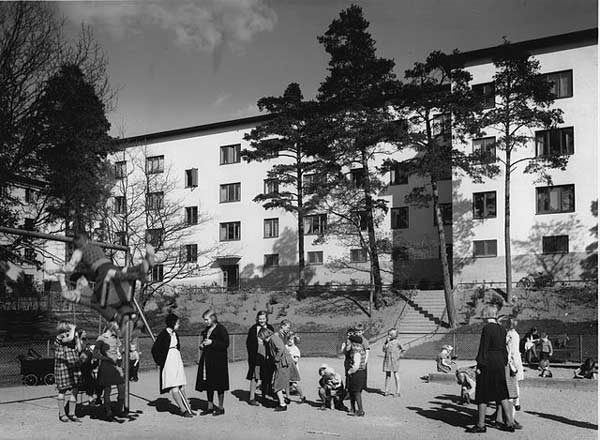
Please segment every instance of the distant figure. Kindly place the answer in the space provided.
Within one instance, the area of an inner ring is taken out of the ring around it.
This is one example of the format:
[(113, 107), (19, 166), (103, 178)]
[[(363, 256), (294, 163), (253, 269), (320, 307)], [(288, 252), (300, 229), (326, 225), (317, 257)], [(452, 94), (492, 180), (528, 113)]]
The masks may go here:
[(564, 349), (567, 348), (568, 342), (569, 344), (570, 339), (566, 333), (557, 336), (556, 341), (556, 347), (560, 349), (560, 348)]
[(579, 379), (597, 379), (598, 374), (598, 370), (596, 361), (591, 358), (587, 358), (582, 364), (574, 373), (574, 378)]
[(538, 331), (536, 327), (533, 327), (528, 331), (523, 340), (523, 348), (522, 352), (524, 356), (525, 360), (530, 369), (534, 361), (537, 360), (536, 346), (540, 338)]
[(550, 369), (550, 364), (549, 359), (542, 359), (539, 364), (539, 368), (540, 372), (539, 377), (548, 378), (554, 377)]
[(138, 373), (140, 361), (140, 354), (142, 353), (137, 350), (137, 345), (134, 341), (130, 345), (130, 355), (129, 362), (130, 372), (130, 376), (129, 380), (132, 381), (137, 382), (139, 378), (138, 377)]
[(453, 351), (453, 347), (450, 345), (443, 345), (439, 354), (437, 355), (436, 360), (437, 371), (443, 373), (450, 373), (452, 370), (452, 364), (453, 364), (451, 356), (451, 352)]
[(539, 355), (540, 363), (544, 360), (549, 360), (553, 355), (553, 346), (548, 336), (545, 332), (541, 334), (541, 338), (539, 342), (540, 347), (540, 351)]
[(394, 394), (389, 391), (389, 382), (393, 374), (395, 382), (395, 396), (400, 397), (399, 379), (398, 374), (400, 357), (404, 350), (397, 338), (398, 334), (397, 329), (393, 328), (388, 331), (388, 335), (383, 346), (384, 357), (383, 366), (383, 371), (385, 374), (385, 388), (384, 393), (386, 396)]

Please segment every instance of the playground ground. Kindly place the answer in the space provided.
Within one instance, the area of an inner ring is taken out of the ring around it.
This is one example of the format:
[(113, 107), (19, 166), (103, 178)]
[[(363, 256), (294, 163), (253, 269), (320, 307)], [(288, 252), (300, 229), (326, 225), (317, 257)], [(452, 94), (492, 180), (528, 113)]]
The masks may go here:
[[(493, 439), (553, 439), (557, 438), (594, 439), (598, 438), (598, 414), (597, 393), (572, 389), (522, 387), (522, 409), (516, 416), (525, 429), (510, 434), (490, 427), (487, 434), (465, 434), (464, 429), (474, 422), (475, 405), (463, 406), (457, 403), (458, 385), (446, 383), (425, 383), (419, 378), (432, 370), (433, 361), (401, 360), (401, 398), (385, 397), (374, 391), (383, 387), (383, 375), (380, 371), (381, 359), (373, 359), (369, 368), (369, 392), (364, 393), (365, 418), (357, 418), (335, 411), (319, 411), (317, 399), (317, 370), (320, 364), (327, 363), (338, 370), (342, 370), (342, 359), (306, 358), (301, 360), (302, 385), (310, 403), (300, 405), (292, 403), (286, 413), (275, 413), (272, 409), (247, 405), (246, 362), (230, 363), (230, 389), (225, 398), (226, 415), (219, 417), (205, 416), (186, 419), (171, 413), (174, 409), (165, 396), (158, 393), (157, 370), (142, 372), (139, 381), (131, 384), (131, 414), (118, 423), (101, 421), (102, 410), (81, 405), (83, 424), (58, 422), (54, 386), (0, 388), (0, 439), (56, 439), (60, 438), (111, 439), (256, 439), (369, 439), (462, 439), (466, 437)], [(205, 395), (194, 391), (196, 368), (188, 367), (186, 371), (189, 384), (188, 395), (194, 408), (205, 407)]]

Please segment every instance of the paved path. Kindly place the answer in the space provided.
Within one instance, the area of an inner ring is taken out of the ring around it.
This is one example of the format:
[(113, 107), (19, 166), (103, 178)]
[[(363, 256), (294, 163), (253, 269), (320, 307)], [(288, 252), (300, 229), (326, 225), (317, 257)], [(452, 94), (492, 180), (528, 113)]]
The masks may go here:
[[(441, 439), (448, 440), (468, 438), (503, 439), (596, 439), (598, 435), (597, 426), (597, 398), (595, 393), (572, 390), (523, 388), (522, 409), (517, 418), (524, 426), (524, 430), (511, 434), (490, 428), (485, 436), (464, 433), (464, 427), (474, 422), (475, 406), (462, 406), (457, 403), (458, 386), (453, 384), (424, 383), (419, 378), (432, 370), (432, 361), (401, 361), (401, 380), (402, 396), (398, 398), (384, 397), (374, 392), (364, 394), (366, 418), (353, 418), (336, 411), (318, 412), (316, 400), (317, 368), (323, 361), (341, 370), (343, 361), (336, 359), (301, 359), (301, 370), (304, 389), (311, 403), (302, 405), (292, 404), (287, 413), (274, 413), (272, 409), (248, 406), (245, 402), (247, 398), (246, 365), (242, 363), (230, 363), (231, 391), (226, 394), (226, 414), (221, 417), (198, 417), (187, 419), (171, 414), (169, 401), (157, 393), (157, 375), (155, 371), (142, 373), (139, 382), (132, 384), (131, 417), (121, 423), (109, 423), (99, 419), (99, 410), (83, 417), (83, 425), (58, 422), (53, 386), (0, 388), (0, 439), (177, 439), (316, 439)], [(369, 369), (369, 386), (378, 389), (383, 386), (383, 375), (380, 371), (380, 359), (374, 358)], [(194, 407), (203, 406), (205, 395), (193, 391), (195, 368), (186, 368), (187, 376), (191, 386), (189, 392)]]

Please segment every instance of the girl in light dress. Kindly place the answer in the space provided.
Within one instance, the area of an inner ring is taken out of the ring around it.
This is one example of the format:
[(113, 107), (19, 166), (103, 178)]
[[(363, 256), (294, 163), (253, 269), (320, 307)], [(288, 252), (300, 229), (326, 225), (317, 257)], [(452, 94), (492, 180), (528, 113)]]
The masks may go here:
[(383, 366), (383, 371), (385, 374), (385, 388), (384, 393), (386, 396), (394, 394), (388, 391), (389, 389), (389, 382), (393, 374), (395, 382), (396, 397), (400, 397), (399, 380), (398, 372), (399, 366), (399, 359), (404, 350), (397, 338), (398, 334), (397, 329), (393, 328), (388, 331), (388, 335), (383, 346), (384, 357)]

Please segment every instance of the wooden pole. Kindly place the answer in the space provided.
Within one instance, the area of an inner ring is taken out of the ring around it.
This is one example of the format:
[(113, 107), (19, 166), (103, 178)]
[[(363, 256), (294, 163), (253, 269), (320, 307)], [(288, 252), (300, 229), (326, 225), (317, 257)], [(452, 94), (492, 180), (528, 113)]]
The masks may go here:
[(125, 346), (123, 363), (125, 396), (124, 407), (124, 411), (126, 415), (129, 411), (130, 405), (130, 386), (129, 377), (130, 373), (129, 368), (130, 346), (131, 332), (131, 323), (128, 315), (123, 316), (124, 336), (124, 342)]

